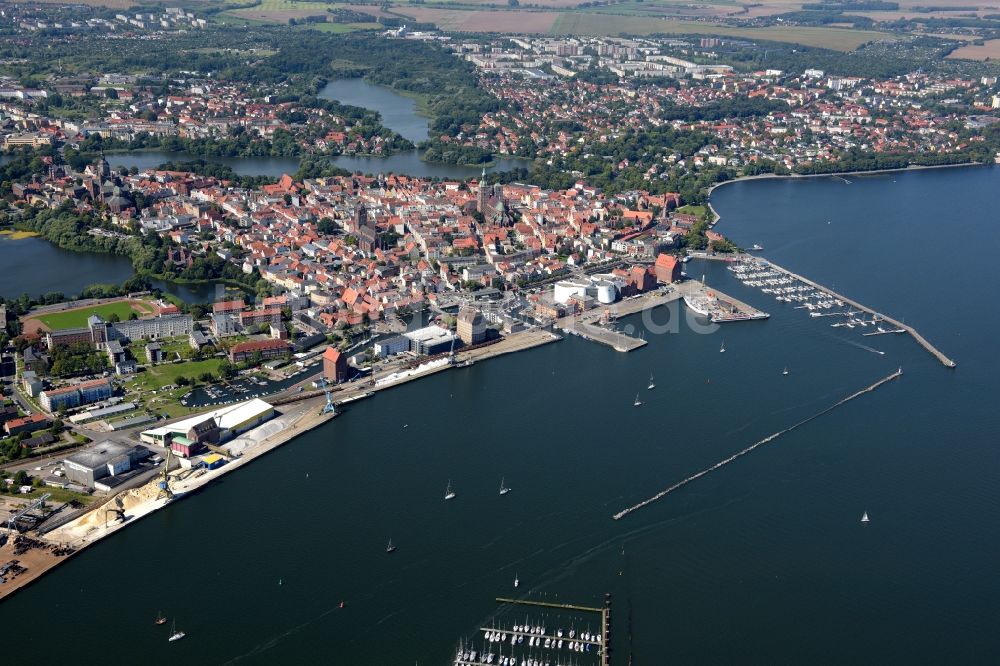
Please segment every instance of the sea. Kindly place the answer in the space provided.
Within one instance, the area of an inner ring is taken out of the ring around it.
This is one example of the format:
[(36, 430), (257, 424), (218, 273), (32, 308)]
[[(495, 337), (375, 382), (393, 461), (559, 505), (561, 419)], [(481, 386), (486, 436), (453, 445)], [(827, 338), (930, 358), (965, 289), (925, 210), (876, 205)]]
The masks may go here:
[[(643, 334), (650, 344), (627, 355), (577, 337), (422, 379), (351, 404), (342, 416), (94, 546), (0, 605), (5, 633), (29, 648), (32, 663), (252, 664), (303, 663), (449, 665), (459, 644), (482, 646), (481, 628), (527, 622), (596, 632), (595, 617), (496, 601), (500, 598), (600, 607), (611, 594), (612, 664), (991, 664), (1000, 652), (1000, 579), (995, 573), (1000, 534), (1000, 457), (997, 452), (1000, 356), (993, 350), (999, 325), (993, 261), (1000, 249), (1000, 167), (978, 167), (838, 177), (741, 181), (713, 192), (720, 230), (742, 245), (762, 244), (762, 256), (912, 325), (958, 364), (947, 369), (906, 335), (861, 336), (737, 282), (721, 261), (690, 261), (688, 275), (771, 313), (768, 320), (707, 327), (676, 306), (621, 319), (618, 326)], [(903, 376), (804, 425), (617, 522), (612, 515), (869, 385), (899, 368)], [(187, 633), (186, 639), (168, 644), (167, 629), (151, 623), (159, 611)], [(550, 663), (585, 664), (587, 656), (551, 655)], [(457, 497), (443, 500), (449, 482)]]

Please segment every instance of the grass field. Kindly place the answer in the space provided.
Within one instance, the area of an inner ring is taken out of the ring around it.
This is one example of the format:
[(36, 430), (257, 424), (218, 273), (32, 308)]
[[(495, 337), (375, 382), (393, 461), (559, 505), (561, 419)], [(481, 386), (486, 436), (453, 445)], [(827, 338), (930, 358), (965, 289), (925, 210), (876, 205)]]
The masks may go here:
[(58, 330), (70, 328), (81, 328), (87, 326), (87, 320), (91, 315), (96, 314), (106, 320), (113, 314), (117, 314), (120, 319), (125, 320), (134, 312), (140, 315), (152, 313), (153, 309), (150, 305), (140, 306), (136, 301), (118, 301), (90, 307), (41, 315), (32, 318), (39, 321), (51, 330)]
[(206, 372), (216, 373), (223, 359), (219, 358), (212, 358), (205, 360), (163, 364), (148, 368), (143, 372), (137, 374), (133, 387), (148, 390), (159, 389), (166, 385), (175, 384), (178, 377), (182, 376), (191, 379), (195, 379), (200, 375)]
[(706, 207), (701, 205), (686, 205), (676, 209), (677, 213), (693, 215), (696, 215), (700, 217), (704, 215), (706, 211)]
[(29, 231), (20, 231), (5, 229), (0, 231), (0, 238), (12, 240), (19, 240), (27, 238), (35, 237), (39, 235), (37, 232)]
[(340, 33), (352, 32), (359, 30), (364, 30), (383, 29), (382, 24), (371, 22), (373, 23), (327, 23), (311, 24), (305, 27), (323, 32)]

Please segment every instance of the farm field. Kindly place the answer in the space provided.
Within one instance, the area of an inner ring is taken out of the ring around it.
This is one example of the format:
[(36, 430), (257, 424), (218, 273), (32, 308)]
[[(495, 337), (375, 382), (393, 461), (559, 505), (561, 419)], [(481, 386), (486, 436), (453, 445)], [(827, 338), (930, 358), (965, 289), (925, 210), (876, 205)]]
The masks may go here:
[(309, 16), (325, 15), (328, 8), (342, 6), (341, 3), (331, 2), (327, 3), (321, 2), (309, 2), (297, 0), (263, 0), (260, 4), (253, 7), (228, 11), (224, 14), (243, 19), (276, 23), (288, 23), (290, 19), (299, 19)]
[(434, 23), (441, 30), (461, 32), (505, 32), (525, 34), (545, 34), (551, 32), (555, 20), (563, 15), (555, 12), (547, 12), (503, 10), (471, 10), (426, 8), (409, 6), (397, 8), (398, 13), (413, 17), (415, 21)]
[(950, 53), (947, 57), (950, 59), (959, 59), (980, 60), (980, 61), (1000, 59), (1000, 39), (987, 40), (983, 45), (965, 45)]
[(90, 316), (95, 314), (106, 320), (113, 314), (124, 320), (134, 313), (140, 316), (153, 314), (157, 311), (154, 306), (147, 302), (135, 300), (122, 300), (103, 304), (59, 312), (55, 312), (31, 317), (24, 322), (24, 331), (34, 332), (38, 326), (33, 327), (31, 322), (36, 322), (41, 324), (43, 328), (50, 331), (71, 328), (81, 328), (87, 326), (87, 320)]

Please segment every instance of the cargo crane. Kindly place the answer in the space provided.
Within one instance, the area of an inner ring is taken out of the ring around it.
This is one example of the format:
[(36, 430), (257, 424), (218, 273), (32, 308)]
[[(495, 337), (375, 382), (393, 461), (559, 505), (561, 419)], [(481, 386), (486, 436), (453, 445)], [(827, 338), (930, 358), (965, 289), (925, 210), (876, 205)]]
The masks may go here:
[(326, 403), (322, 409), (321, 414), (330, 414), (334, 416), (338, 415), (335, 402), (333, 401), (333, 397), (329, 387), (329, 383), (324, 378), (321, 385), (326, 396)]
[(39, 498), (20, 511), (11, 515), (7, 522), (8, 532), (15, 531), (19, 532), (20, 531), (17, 525), (17, 521), (24, 517), (35, 509), (38, 508), (44, 507), (45, 502), (51, 497), (51, 493), (45, 493)]
[(171, 499), (173, 494), (169, 486), (169, 480), (168, 476), (170, 464), (172, 457), (172, 449), (168, 447), (167, 450), (167, 457), (164, 464), (162, 479), (159, 483), (159, 492), (156, 499)]

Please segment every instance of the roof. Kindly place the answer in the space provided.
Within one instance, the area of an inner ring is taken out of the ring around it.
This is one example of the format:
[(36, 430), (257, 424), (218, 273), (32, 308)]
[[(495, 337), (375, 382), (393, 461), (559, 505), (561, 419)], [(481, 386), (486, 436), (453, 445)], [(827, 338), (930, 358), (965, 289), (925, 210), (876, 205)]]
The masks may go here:
[(64, 462), (83, 468), (96, 469), (105, 465), (112, 460), (127, 455), (137, 447), (108, 440), (88, 445), (67, 458)]
[(342, 357), (342, 353), (338, 350), (332, 346), (329, 346), (324, 352), (322, 356), (324, 360), (328, 360), (332, 362), (336, 362)]
[(143, 432), (142, 434), (157, 437), (162, 437), (168, 434), (180, 433), (185, 434), (193, 427), (212, 417), (221, 429), (230, 429), (273, 409), (272, 405), (258, 398), (246, 402), (228, 406)]
[(280, 348), (288, 348), (288, 343), (282, 340), (272, 339), (266, 339), (268, 340), (251, 341), (240, 343), (232, 347), (231, 353), (235, 353), (259, 351)]
[(202, 457), (202, 461), (206, 464), (213, 464), (220, 461), (225, 459), (221, 455), (213, 453)]

